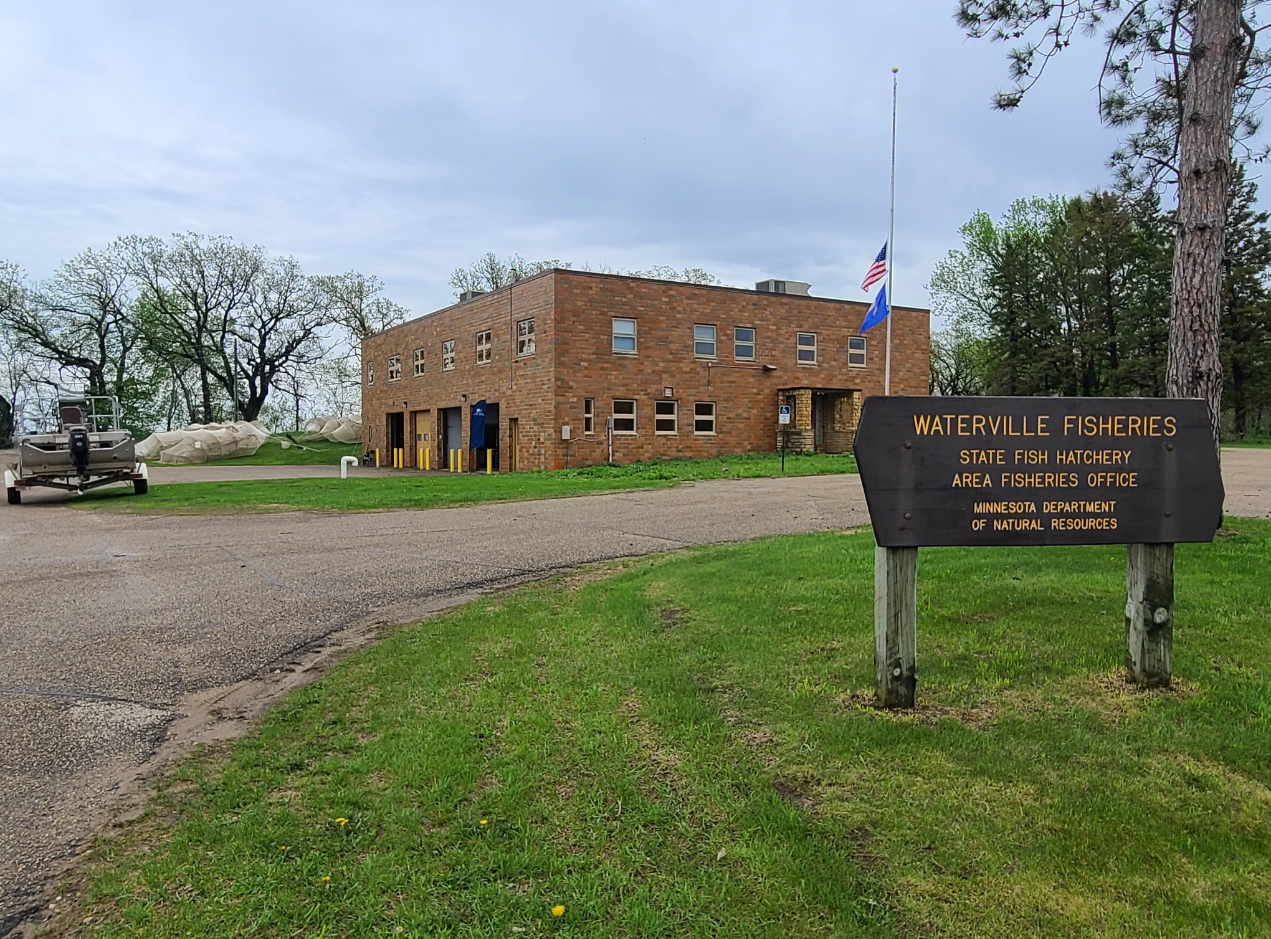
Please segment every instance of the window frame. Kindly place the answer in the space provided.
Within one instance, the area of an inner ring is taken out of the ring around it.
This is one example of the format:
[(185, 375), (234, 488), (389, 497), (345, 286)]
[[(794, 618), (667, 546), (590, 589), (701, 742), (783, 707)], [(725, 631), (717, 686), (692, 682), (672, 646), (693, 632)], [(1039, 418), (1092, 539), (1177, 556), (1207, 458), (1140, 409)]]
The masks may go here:
[(374, 370), (374, 364), (373, 360), (368, 360), (367, 365), (367, 382), (368, 386), (374, 384), (375, 377)]
[[(638, 432), (637, 414), (638, 406), (636, 399), (611, 399), (611, 413), (613, 421), (613, 435), (618, 436), (636, 436)], [(619, 430), (618, 425), (618, 420), (631, 420), (631, 430)], [(630, 413), (619, 413), (618, 404), (631, 404)]]
[[(707, 324), (695, 323), (693, 327), (693, 354), (695, 359), (717, 359), (718, 345), (718, 330), (716, 324)], [(707, 340), (698, 338), (698, 330), (710, 330), (711, 339)], [(709, 344), (711, 351), (708, 353), (699, 351), (699, 344), (704, 345)]]
[[(661, 398), (655, 400), (654, 423), (655, 435), (667, 436), (678, 435), (678, 400)], [(671, 425), (670, 429), (660, 429), (659, 424), (668, 420)], [(669, 405), (670, 409), (669, 417), (665, 414), (660, 414), (659, 411)]]
[(453, 339), (442, 342), (442, 365), (443, 371), (450, 371), (456, 369), (456, 340)]
[[(848, 344), (848, 364), (849, 368), (863, 369), (868, 367), (867, 346), (867, 337), (861, 336), (850, 336)], [(854, 358), (859, 356), (859, 362), (854, 361)]]
[[(753, 327), (734, 327), (734, 360), (741, 362), (754, 362), (757, 358), (757, 330)], [(738, 348), (748, 346), (750, 350), (750, 356), (745, 356), (738, 353)], [(742, 340), (738, 334), (744, 330), (750, 333), (750, 340)]]
[[(638, 355), (638, 322), (635, 318), (617, 317), (611, 317), (611, 353), (618, 355)], [(629, 335), (625, 333), (619, 333), (616, 328), (618, 323), (630, 323), (631, 331)], [(631, 349), (619, 349), (617, 345), (619, 338), (625, 339), (629, 338), (631, 342)]]
[(413, 377), (417, 378), (423, 376), (425, 372), (425, 348), (416, 348), (413, 354)]
[(400, 381), (402, 376), (401, 363), (401, 354), (389, 356), (387, 361), (388, 381), (393, 382)]
[(595, 398), (584, 398), (583, 413), (583, 431), (584, 435), (594, 435)]
[(492, 331), (489, 329), (481, 330), (476, 333), (476, 363), (478, 366), (489, 365), (492, 360)]
[(535, 319), (531, 317), (516, 321), (517, 350), (516, 358), (526, 358), (536, 354)]
[[(712, 436), (717, 435), (717, 423), (718, 419), (717, 402), (713, 401), (695, 401), (694, 406), (694, 436)], [(710, 424), (710, 430), (699, 430), (698, 423), (706, 419), (701, 415), (700, 410), (704, 405), (710, 408), (709, 420)]]
[[(796, 364), (807, 366), (817, 366), (817, 356), (818, 337), (816, 332), (808, 332), (798, 331), (796, 334)], [(809, 361), (803, 358), (802, 353), (807, 350), (811, 350), (812, 357)], [(802, 338), (806, 336), (811, 336), (812, 340), (810, 344), (805, 344)]]

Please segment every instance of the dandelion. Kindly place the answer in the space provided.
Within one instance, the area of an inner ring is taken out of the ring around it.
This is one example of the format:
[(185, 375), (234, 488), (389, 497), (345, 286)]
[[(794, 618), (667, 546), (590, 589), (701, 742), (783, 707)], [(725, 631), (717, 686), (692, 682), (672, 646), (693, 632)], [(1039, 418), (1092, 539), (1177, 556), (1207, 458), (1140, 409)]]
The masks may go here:
[(483, 819), (478, 823), (482, 826), (486, 826), (488, 824), (488, 820), (484, 819)]
[(555, 917), (559, 917), (563, 915), (565, 911), (564, 905), (559, 905), (559, 904), (551, 908), (551, 914)]
[(329, 882), (332, 878), (328, 875), (321, 877), (321, 879), (325, 884), (325, 882)]
[(289, 849), (287, 845), (280, 845), (279, 848), (281, 851), (285, 852)]
[(348, 823), (348, 819), (341, 817), (334, 820), (336, 824), (340, 825), (341, 828), (345, 827)]

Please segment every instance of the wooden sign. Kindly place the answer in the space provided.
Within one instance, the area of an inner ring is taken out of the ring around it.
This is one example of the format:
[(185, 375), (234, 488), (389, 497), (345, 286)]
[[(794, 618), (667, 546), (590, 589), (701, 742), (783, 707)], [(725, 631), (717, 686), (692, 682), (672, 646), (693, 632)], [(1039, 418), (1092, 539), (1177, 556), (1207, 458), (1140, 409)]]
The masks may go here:
[(1224, 492), (1205, 401), (1197, 399), (875, 396), (865, 400), (854, 449), (878, 545), (885, 547), (1091, 544), (1166, 544), (1211, 541), (1221, 521)]

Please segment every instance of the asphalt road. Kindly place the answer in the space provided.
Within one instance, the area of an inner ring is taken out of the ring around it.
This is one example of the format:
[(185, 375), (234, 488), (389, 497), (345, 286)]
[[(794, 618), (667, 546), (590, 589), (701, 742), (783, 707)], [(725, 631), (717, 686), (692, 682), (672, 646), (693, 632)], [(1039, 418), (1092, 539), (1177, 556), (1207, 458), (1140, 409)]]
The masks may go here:
[(158, 748), (176, 719), (206, 705), (217, 689), (291, 667), (311, 647), (336, 631), (402, 623), (479, 591), (598, 561), (770, 535), (852, 527), (868, 522), (857, 476), (720, 481), (673, 489), (455, 509), (357, 514), (294, 513), (250, 516), (150, 517), (70, 509), (55, 492), (0, 508), (0, 908), (0, 936), (43, 904), (43, 891), (69, 856), (106, 820), (113, 793)]

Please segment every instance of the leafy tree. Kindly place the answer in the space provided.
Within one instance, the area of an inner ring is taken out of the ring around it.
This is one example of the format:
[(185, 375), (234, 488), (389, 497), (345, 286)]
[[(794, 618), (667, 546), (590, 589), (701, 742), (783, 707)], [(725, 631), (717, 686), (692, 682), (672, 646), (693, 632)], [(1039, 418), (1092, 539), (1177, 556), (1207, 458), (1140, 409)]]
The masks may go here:
[[(468, 268), (457, 268), (449, 281), (457, 296), (466, 291), (492, 292), (516, 281), (554, 268), (573, 269), (573, 263), (555, 259), (540, 261), (526, 261), (517, 254), (501, 260), (493, 252), (488, 252)], [(719, 278), (699, 268), (678, 269), (665, 265), (657, 265), (645, 270), (618, 271), (603, 265), (583, 264), (579, 270), (618, 274), (702, 285), (720, 285)]]
[(1271, 267), (1271, 231), (1266, 227), (1271, 214), (1256, 209), (1256, 185), (1246, 178), (1242, 168), (1233, 187), (1226, 238), (1224, 265), (1222, 346), (1225, 384), (1224, 396), (1233, 419), (1232, 430), (1237, 437), (1245, 437), (1250, 431), (1250, 415), (1265, 411), (1271, 403), (1271, 295), (1267, 283), (1268, 271)]
[(342, 327), (359, 343), (369, 336), (398, 325), (405, 320), (409, 311), (384, 296), (385, 286), (379, 278), (350, 271), (339, 275), (321, 275), (313, 278), (313, 282), (323, 293), (331, 319)]
[(1105, 59), (1100, 82), (1102, 120), (1127, 131), (1125, 142), (1111, 157), (1124, 183), (1141, 189), (1172, 181), (1177, 185), (1178, 205), (1173, 259), (1167, 387), (1170, 396), (1205, 398), (1209, 402), (1214, 441), (1217, 446), (1221, 414), (1222, 372), (1220, 353), (1224, 235), (1235, 144), (1245, 145), (1258, 128), (1257, 114), (1271, 76), (1271, 57), (1262, 46), (1257, 16), (1262, 0), (958, 0), (955, 20), (970, 36), (1023, 42), (1008, 55), (1012, 87), (994, 97), (997, 108), (1016, 108), (1055, 55), (1071, 44), (1076, 33), (1104, 31)]

